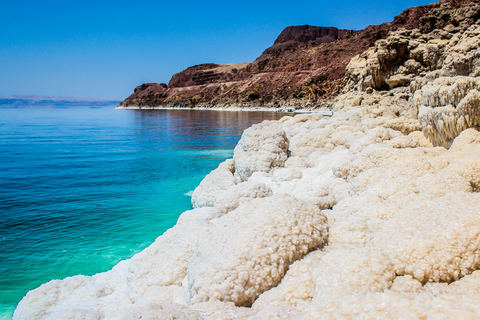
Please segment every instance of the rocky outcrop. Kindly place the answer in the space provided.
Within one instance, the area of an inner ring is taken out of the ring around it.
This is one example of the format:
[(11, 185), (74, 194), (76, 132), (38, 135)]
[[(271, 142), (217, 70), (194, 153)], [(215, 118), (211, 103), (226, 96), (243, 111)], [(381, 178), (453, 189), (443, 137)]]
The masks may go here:
[[(421, 18), (419, 28), (414, 30), (400, 30), (393, 32), (383, 41), (377, 41), (373, 47), (360, 55), (353, 58), (347, 68), (345, 92), (354, 89), (364, 91), (370, 88), (378, 90), (385, 90), (410, 84), (415, 76), (428, 77), (455, 75), (465, 75), (473, 74), (477, 66), (472, 64), (474, 59), (475, 52), (471, 50), (477, 43), (466, 43), (470, 40), (460, 38), (465, 37), (470, 39), (474, 36), (475, 30), (468, 30), (477, 20), (480, 16), (480, 7), (474, 2), (456, 9), (449, 2), (441, 3), (439, 8), (432, 9), (427, 16)], [(440, 70), (434, 74), (430, 72)]]
[[(330, 27), (296, 26), (286, 28), (279, 36), (271, 47), (267, 49), (253, 62), (227, 65), (205, 64), (192, 67), (174, 75), (166, 88), (162, 85), (156, 93), (152, 87), (146, 90), (137, 88), (134, 93), (118, 106), (122, 108), (187, 107), (227, 108), (232, 107), (250, 108), (254, 107), (273, 108), (313, 108), (326, 103), (326, 99), (338, 93), (342, 87), (342, 79), (345, 74), (346, 67), (352, 57), (363, 52), (373, 45), (377, 40), (386, 38), (390, 32), (403, 28), (408, 30), (421, 27), (426, 30), (436, 27), (431, 23), (438, 20), (433, 11), (440, 10), (440, 3), (407, 9), (399, 15), (391, 22), (368, 27), (360, 31), (342, 30)], [(457, 0), (446, 1), (457, 8), (460, 4)]]
[(292, 51), (304, 47), (313, 46), (325, 43), (331, 43), (345, 36), (348, 30), (342, 30), (332, 27), (315, 27), (307, 25), (302, 26), (293, 26), (285, 28), (277, 38), (272, 46), (265, 50), (263, 54), (257, 59), (261, 60), (269, 56), (273, 56), (281, 54), (281, 52)]
[(420, 19), (419, 29), (409, 30), (402, 29), (392, 32), (386, 39), (377, 41), (373, 47), (352, 59), (347, 67), (344, 92), (356, 91), (370, 93), (374, 91), (389, 91), (396, 88), (404, 93), (404, 99), (412, 102), (424, 132), (434, 144), (448, 147), (456, 136), (466, 128), (480, 126), (479, 109), (480, 103), (478, 75), (480, 77), (480, 26), (476, 24), (480, 16), (480, 6), (475, 2), (457, 6), (455, 3), (443, 2), (428, 12), (428, 14)]
[[(159, 84), (155, 83), (147, 83), (136, 87), (133, 94), (129, 97), (131, 104), (136, 105), (143, 105), (147, 100), (151, 105), (159, 104), (167, 98), (168, 89), (167, 85), (163, 83)], [(121, 106), (125, 101), (120, 104)]]

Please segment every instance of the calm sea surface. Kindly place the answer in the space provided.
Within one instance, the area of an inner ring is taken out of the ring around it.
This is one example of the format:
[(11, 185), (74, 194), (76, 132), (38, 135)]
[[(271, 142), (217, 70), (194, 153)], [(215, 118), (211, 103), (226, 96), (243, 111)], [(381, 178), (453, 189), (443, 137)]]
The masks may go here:
[(205, 175), (225, 159), (232, 156), (234, 147), (244, 129), (265, 119), (278, 119), (286, 114), (266, 112), (231, 112), (176, 110), (117, 110), (109, 108), (0, 108), (0, 319), (10, 319), (16, 305), (27, 292), (52, 279), (59, 279), (78, 274), (90, 275), (108, 270), (121, 260), (129, 258), (146, 247), (166, 230), (174, 225), (180, 213), (191, 208), (189, 195)]

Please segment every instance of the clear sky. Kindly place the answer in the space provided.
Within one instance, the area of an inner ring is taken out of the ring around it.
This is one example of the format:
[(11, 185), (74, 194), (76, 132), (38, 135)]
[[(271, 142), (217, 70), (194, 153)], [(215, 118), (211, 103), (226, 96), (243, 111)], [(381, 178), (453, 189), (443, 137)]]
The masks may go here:
[(270, 1), (159, 1), (143, 0), (139, 1), (65, 0), (60, 1), (44, 0), (1, 0), (0, 5), (0, 95), (29, 94), (56, 96), (76, 96), (124, 99), (133, 92), (135, 86), (148, 82), (168, 82), (173, 74), (200, 63), (232, 63), (253, 61), (270, 45), (285, 27), (292, 25), (332, 26), (345, 29), (361, 29), (371, 24), (378, 24), (389, 21), (406, 8), (431, 3), (427, 0), (368, 1), (286, 1), (282, 0)]

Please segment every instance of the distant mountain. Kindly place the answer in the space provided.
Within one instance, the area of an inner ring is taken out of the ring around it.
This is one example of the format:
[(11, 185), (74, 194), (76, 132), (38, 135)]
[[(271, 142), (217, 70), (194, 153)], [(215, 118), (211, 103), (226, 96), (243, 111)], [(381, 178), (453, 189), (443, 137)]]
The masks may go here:
[(38, 96), (34, 95), (0, 95), (0, 107), (23, 107), (27, 106), (32, 107), (92, 107), (115, 106), (122, 101), (118, 100), (97, 98), (71, 97)]

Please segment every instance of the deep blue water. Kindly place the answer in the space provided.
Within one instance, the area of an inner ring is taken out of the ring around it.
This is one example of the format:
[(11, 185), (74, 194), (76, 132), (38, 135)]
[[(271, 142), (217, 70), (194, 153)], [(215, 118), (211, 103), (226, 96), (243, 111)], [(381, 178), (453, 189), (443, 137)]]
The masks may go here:
[(174, 225), (180, 213), (191, 208), (189, 194), (207, 173), (216, 167), (223, 160), (232, 156), (234, 147), (244, 129), (265, 119), (277, 119), (284, 115), (270, 112), (235, 112), (172, 110), (117, 110), (110, 108), (0, 108), (0, 319), (9, 319), (16, 305), (26, 292), (52, 279), (59, 279), (78, 274), (90, 275), (108, 270), (121, 260), (129, 258), (153, 242), (155, 238)]

